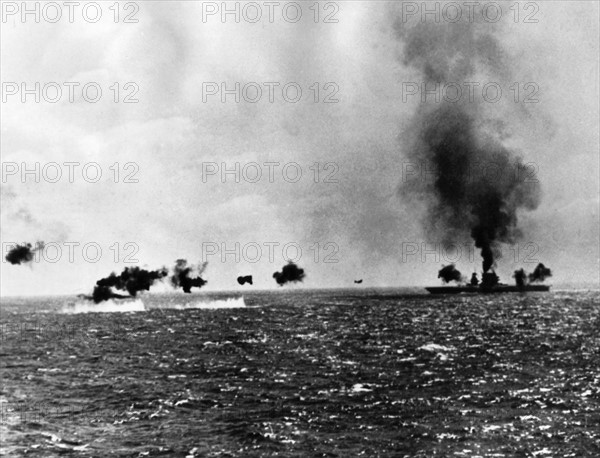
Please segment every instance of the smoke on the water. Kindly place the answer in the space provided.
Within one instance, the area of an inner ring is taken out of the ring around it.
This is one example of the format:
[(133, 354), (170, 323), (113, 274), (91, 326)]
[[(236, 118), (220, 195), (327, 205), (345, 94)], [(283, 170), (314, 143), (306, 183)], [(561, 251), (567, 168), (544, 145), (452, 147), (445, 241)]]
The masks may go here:
[(300, 282), (304, 280), (305, 275), (304, 270), (291, 261), (289, 261), (287, 265), (283, 266), (282, 271), (273, 273), (273, 277), (280, 286), (290, 283)]
[(551, 277), (552, 275), (551, 269), (547, 268), (543, 263), (539, 263), (536, 267), (533, 272), (529, 274), (528, 278), (530, 283), (539, 282), (543, 282), (547, 277)]
[(528, 282), (531, 283), (543, 282), (547, 278), (552, 276), (551, 269), (547, 268), (543, 263), (539, 263), (536, 267), (532, 273), (528, 274), (522, 268), (515, 271), (513, 276), (518, 286), (525, 286)]
[(14, 265), (29, 263), (34, 260), (35, 252), (42, 250), (44, 247), (44, 242), (37, 242), (34, 248), (30, 243), (26, 243), (22, 245), (17, 244), (16, 246), (9, 251), (5, 257), (6, 261)]
[(134, 266), (132, 267), (126, 267), (120, 275), (112, 273), (108, 276), (97, 281), (92, 296), (92, 298), (96, 303), (113, 298), (121, 298), (126, 297), (113, 292), (112, 288), (119, 290), (128, 292), (131, 297), (135, 297), (139, 291), (148, 290), (156, 281), (160, 280), (168, 275), (168, 269), (164, 268), (154, 271), (150, 271)]
[[(91, 296), (84, 296), (85, 298), (90, 299), (97, 303), (111, 299), (122, 299), (136, 296), (138, 292), (145, 290), (150, 290), (150, 287), (157, 282), (161, 281), (169, 275), (169, 269), (165, 267), (157, 270), (146, 270), (136, 266), (125, 268), (121, 274), (112, 273), (108, 276), (97, 281)], [(171, 283), (174, 288), (181, 288), (186, 293), (191, 293), (191, 288), (196, 287), (200, 288), (208, 282), (201, 277), (208, 263), (202, 263), (196, 266), (188, 264), (187, 260), (178, 258), (172, 270)], [(125, 291), (130, 294), (128, 296), (117, 293), (113, 290)]]
[[(420, 103), (409, 125), (402, 135), (405, 154), (413, 166), (427, 169), (428, 175), (419, 174), (403, 176), (402, 195), (425, 203), (425, 224), (429, 238), (447, 245), (463, 242), (470, 236), (481, 252), (484, 273), (493, 267), (498, 256), (500, 243), (513, 244), (520, 236), (517, 224), (517, 214), (520, 209), (532, 210), (538, 206), (540, 195), (539, 184), (534, 180), (528, 181), (523, 161), (502, 143), (504, 133), (496, 131), (494, 127), (502, 124), (506, 112), (488, 102), (464, 95), (458, 102), (436, 101), (432, 95), (427, 96), (426, 103)], [(404, 46), (403, 53), (404, 63), (419, 72), (418, 80), (431, 89), (438, 85), (457, 84), (464, 88), (463, 82), (504, 81), (509, 71), (503, 48), (490, 29), (494, 24), (472, 22), (464, 18), (456, 23), (397, 23), (396, 32)]]
[(460, 282), (464, 280), (464, 279), (460, 271), (456, 268), (454, 264), (449, 265), (445, 266), (438, 272), (438, 278), (442, 278), (445, 284), (451, 281)]
[(172, 285), (176, 288), (181, 287), (185, 293), (191, 293), (191, 288), (196, 287), (200, 288), (208, 282), (201, 277), (201, 276), (207, 266), (207, 261), (196, 266), (187, 264), (189, 263), (184, 259), (178, 259), (174, 267), (174, 272), (171, 278)]

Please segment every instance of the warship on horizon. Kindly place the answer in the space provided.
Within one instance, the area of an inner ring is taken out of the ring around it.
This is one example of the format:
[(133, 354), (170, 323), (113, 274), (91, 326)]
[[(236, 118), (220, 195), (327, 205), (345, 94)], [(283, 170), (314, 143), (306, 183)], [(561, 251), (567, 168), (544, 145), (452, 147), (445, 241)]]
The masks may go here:
[(534, 284), (526, 284), (520, 276), (515, 272), (516, 285), (507, 285), (499, 282), (499, 276), (493, 271), (483, 273), (481, 283), (477, 280), (477, 276), (474, 272), (469, 283), (470, 284), (451, 286), (426, 287), (425, 289), (432, 294), (456, 294), (463, 293), (482, 294), (497, 293), (520, 292), (546, 292), (550, 290), (550, 285)]

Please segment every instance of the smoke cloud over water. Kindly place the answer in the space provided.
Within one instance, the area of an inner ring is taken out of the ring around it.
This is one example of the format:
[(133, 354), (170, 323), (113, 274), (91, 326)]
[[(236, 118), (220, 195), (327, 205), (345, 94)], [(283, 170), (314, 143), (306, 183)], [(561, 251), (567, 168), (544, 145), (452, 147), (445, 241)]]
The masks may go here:
[(110, 299), (117, 298), (124, 298), (126, 297), (113, 292), (112, 288), (119, 290), (128, 292), (131, 297), (135, 297), (139, 291), (150, 290), (150, 288), (156, 281), (160, 280), (168, 275), (168, 269), (164, 268), (156, 271), (149, 271), (135, 266), (125, 268), (120, 275), (113, 273), (106, 277), (97, 281), (91, 298), (97, 303)]
[(14, 265), (29, 263), (33, 261), (36, 252), (44, 248), (44, 242), (37, 242), (35, 247), (28, 243), (21, 245), (17, 245), (8, 252), (5, 258), (8, 262)]
[(456, 268), (454, 264), (451, 264), (446, 266), (442, 267), (438, 273), (438, 278), (442, 278), (445, 283), (449, 283), (450, 281), (461, 282), (463, 279), (461, 272)]
[(517, 285), (521, 287), (528, 283), (541, 283), (547, 278), (552, 276), (551, 269), (547, 268), (543, 263), (539, 263), (536, 267), (532, 273), (527, 274), (522, 268), (515, 271), (513, 276), (515, 279)]
[(552, 276), (551, 269), (547, 268), (543, 263), (539, 263), (536, 267), (533, 272), (529, 274), (528, 278), (531, 283), (538, 282), (543, 282), (547, 278)]
[(187, 264), (189, 263), (184, 259), (178, 259), (175, 264), (173, 276), (171, 278), (172, 285), (176, 288), (181, 287), (185, 293), (191, 293), (191, 288), (194, 287), (200, 288), (208, 282), (201, 277), (201, 276), (207, 266), (207, 262), (202, 263), (197, 266)]
[(304, 269), (301, 268), (294, 263), (289, 261), (287, 265), (283, 266), (281, 272), (274, 272), (273, 277), (280, 286), (290, 283), (302, 282), (305, 276)]
[[(484, 273), (492, 268), (499, 254), (499, 243), (513, 244), (520, 236), (518, 225), (518, 211), (536, 209), (540, 200), (540, 190), (537, 181), (526, 181), (526, 174), (520, 173), (525, 167), (521, 158), (503, 144), (505, 134), (497, 128), (503, 124), (500, 117), (507, 116), (507, 111), (485, 106), (491, 104), (475, 99), (466, 98), (454, 103), (427, 99), (419, 105), (412, 119), (402, 136), (402, 146), (407, 158), (413, 163), (424, 164), (429, 168), (434, 177), (424, 181), (421, 176), (408, 176), (401, 187), (401, 194), (414, 202), (425, 203), (425, 224), (429, 237), (447, 244), (463, 242), (470, 236), (481, 252)], [(403, 55), (404, 64), (418, 71), (422, 82), (430, 88), (440, 84), (480, 81), (505, 81), (510, 70), (500, 42), (496, 38), (491, 24), (473, 22), (468, 24), (466, 20), (455, 23), (396, 23), (396, 37), (404, 44)], [(483, 166), (493, 166), (497, 172), (493, 177), (472, 173)]]
[[(134, 297), (141, 291), (149, 291), (151, 286), (157, 282), (161, 281), (169, 275), (169, 269), (165, 267), (157, 270), (148, 271), (135, 266), (125, 268), (121, 274), (112, 273), (108, 276), (97, 281), (93, 291), (92, 296), (83, 296), (92, 300), (96, 303), (113, 299), (122, 299)], [(180, 288), (186, 293), (191, 293), (191, 289), (194, 287), (200, 288), (208, 282), (201, 277), (207, 266), (207, 262), (201, 263), (197, 265), (188, 264), (188, 261), (184, 259), (178, 259), (172, 269), (171, 284), (175, 289)], [(130, 296), (118, 294), (113, 290), (126, 291)]]

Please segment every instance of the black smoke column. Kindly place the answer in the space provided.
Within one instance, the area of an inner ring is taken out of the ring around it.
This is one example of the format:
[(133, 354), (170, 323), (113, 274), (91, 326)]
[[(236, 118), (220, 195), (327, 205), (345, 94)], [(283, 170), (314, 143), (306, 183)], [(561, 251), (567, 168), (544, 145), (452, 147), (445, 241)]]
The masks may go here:
[(305, 276), (304, 270), (291, 261), (289, 261), (287, 265), (283, 266), (282, 271), (273, 273), (273, 277), (280, 286), (282, 286), (289, 282), (295, 283), (296, 282), (302, 282)]
[(506, 82), (511, 78), (507, 54), (493, 33), (495, 28), (485, 23), (471, 22), (464, 17), (455, 23), (421, 23), (418, 19), (411, 23), (397, 21), (396, 34), (403, 44), (403, 63), (419, 72), (415, 80), (420, 83), (420, 94), (415, 98), (416, 112), (402, 134), (402, 147), (412, 171), (426, 169), (428, 174), (412, 173), (402, 177), (401, 194), (425, 205), (425, 224), (429, 238), (444, 244), (462, 243), (470, 236), (481, 252), (484, 274), (492, 269), (500, 252), (499, 243), (513, 244), (521, 235), (517, 223), (517, 212), (522, 209), (531, 210), (537, 208), (540, 194), (538, 180), (528, 180), (525, 165), (503, 142), (507, 135), (505, 127), (511, 120), (506, 117), (514, 113), (510, 107), (501, 112), (500, 105), (489, 104), (479, 96), (472, 99), (464, 94), (460, 100), (452, 102), (429, 95), (423, 103), (420, 97), (425, 89), (440, 88), (483, 79)]

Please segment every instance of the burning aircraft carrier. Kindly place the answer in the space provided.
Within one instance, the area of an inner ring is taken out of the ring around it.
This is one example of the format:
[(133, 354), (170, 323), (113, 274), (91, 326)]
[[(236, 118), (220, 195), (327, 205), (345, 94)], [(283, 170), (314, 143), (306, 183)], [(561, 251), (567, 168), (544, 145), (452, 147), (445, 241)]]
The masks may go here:
[(515, 270), (513, 277), (515, 280), (515, 285), (509, 285), (501, 283), (499, 277), (493, 269), (483, 273), (480, 282), (476, 273), (472, 274), (471, 279), (467, 282), (458, 269), (452, 264), (442, 267), (438, 274), (438, 278), (442, 279), (444, 283), (456, 282), (456, 285), (426, 287), (426, 290), (433, 294), (448, 294), (471, 293), (480, 294), (518, 292), (546, 292), (550, 290), (550, 286), (541, 284), (546, 278), (552, 276), (551, 270), (541, 263), (539, 263), (533, 272), (528, 275), (523, 269)]
[[(401, 146), (408, 165), (426, 164), (427, 176), (404, 175), (400, 192), (405, 201), (420, 212), (427, 238), (445, 247), (465, 243), (470, 239), (479, 250), (482, 258), (481, 281), (475, 274), (468, 283), (453, 265), (443, 267), (439, 276), (447, 282), (454, 281), (458, 286), (428, 287), (428, 292), (437, 293), (533, 291), (547, 291), (549, 287), (539, 284), (536, 276), (528, 277), (522, 269), (515, 274), (516, 285), (503, 285), (495, 272), (496, 260), (501, 258), (501, 245), (513, 246), (524, 234), (518, 220), (522, 213), (535, 210), (541, 199), (541, 189), (538, 179), (529, 180), (523, 172), (527, 166), (507, 125), (518, 120), (511, 104), (492, 104), (476, 99), (453, 102), (427, 99), (417, 105), (410, 122), (405, 125), (401, 137)], [(427, 87), (484, 78), (494, 81), (508, 81), (511, 77), (510, 64), (499, 42), (489, 28), (477, 23), (462, 27), (446, 27), (435, 24), (399, 24), (395, 32), (403, 44), (403, 63), (415, 71)], [(541, 263), (535, 270), (545, 278), (550, 273)], [(482, 170), (496, 170), (493, 176)]]

